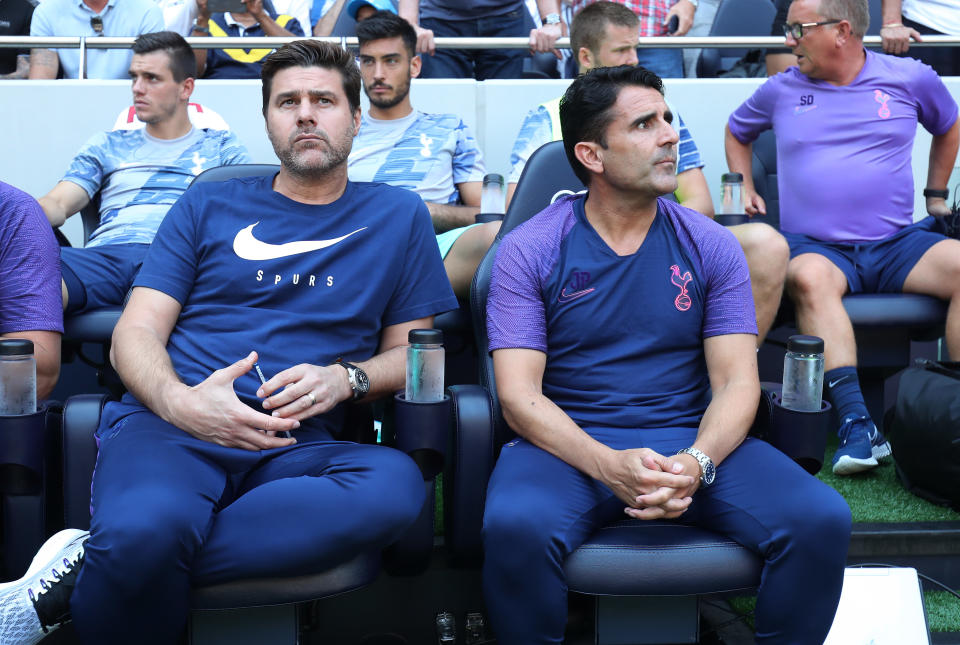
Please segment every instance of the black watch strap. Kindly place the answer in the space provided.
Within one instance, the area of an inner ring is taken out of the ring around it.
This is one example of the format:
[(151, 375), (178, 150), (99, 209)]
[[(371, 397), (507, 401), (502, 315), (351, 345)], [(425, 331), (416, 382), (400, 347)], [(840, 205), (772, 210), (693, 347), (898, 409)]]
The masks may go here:
[(926, 198), (933, 197), (945, 199), (949, 198), (949, 189), (933, 189), (927, 188), (923, 190), (923, 196)]
[(353, 400), (357, 400), (364, 397), (369, 391), (369, 378), (362, 369), (351, 363), (339, 359), (335, 362), (347, 370), (349, 383), (353, 393)]

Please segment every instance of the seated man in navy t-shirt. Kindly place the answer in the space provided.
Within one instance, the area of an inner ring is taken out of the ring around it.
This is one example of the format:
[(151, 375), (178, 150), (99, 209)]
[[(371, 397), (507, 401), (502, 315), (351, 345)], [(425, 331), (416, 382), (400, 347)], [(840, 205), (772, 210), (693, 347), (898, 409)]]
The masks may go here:
[(352, 56), (333, 44), (300, 40), (282, 47), (264, 62), (264, 112), (268, 135), (281, 162), (279, 174), (194, 186), (178, 201), (162, 223), (113, 336), (113, 362), (130, 393), (105, 408), (98, 432), (100, 454), (93, 482), (91, 531), (64, 530), (49, 540), (29, 577), (0, 587), (0, 642), (9, 645), (39, 642), (48, 628), (72, 615), (79, 638), (86, 643), (175, 643), (187, 620), (191, 588), (241, 579), (317, 573), (395, 541), (417, 517), (425, 500), (422, 476), (410, 457), (389, 448), (337, 440), (349, 401), (386, 395), (402, 388), (407, 331), (432, 325), (432, 315), (458, 306), (444, 272), (426, 207), (418, 196), (401, 188), (348, 181), (346, 159), (360, 120), (360, 77)]
[(840, 595), (851, 521), (845, 500), (769, 444), (746, 436), (755, 414), (760, 391), (755, 354), (756, 325), (746, 262), (733, 234), (696, 212), (658, 197), (676, 190), (677, 137), (658, 76), (641, 67), (597, 68), (573, 82), (560, 103), (560, 119), (567, 158), (589, 191), (586, 196), (564, 197), (506, 236), (497, 252), (488, 301), (488, 332), (503, 415), (520, 437), (503, 448), (488, 487), (484, 523), (484, 584), (486, 601), (499, 643), (522, 645), (562, 642), (567, 608), (563, 561), (598, 528), (619, 518), (677, 518), (727, 535), (765, 558), (765, 567), (756, 610), (757, 642), (822, 642), (830, 628)]

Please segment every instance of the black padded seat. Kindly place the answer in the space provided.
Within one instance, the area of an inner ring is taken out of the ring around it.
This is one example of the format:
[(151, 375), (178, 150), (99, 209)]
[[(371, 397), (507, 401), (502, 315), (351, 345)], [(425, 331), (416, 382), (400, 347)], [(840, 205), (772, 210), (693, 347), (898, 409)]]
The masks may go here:
[(923, 332), (932, 327), (942, 326), (946, 316), (948, 305), (945, 301), (929, 296), (910, 293), (880, 293), (876, 294), (859, 294), (843, 297), (843, 304), (855, 327), (907, 327)]
[(574, 591), (594, 595), (650, 596), (673, 595), (697, 595), (755, 588), (759, 585), (762, 563), (757, 556), (729, 538), (701, 528), (670, 521), (658, 521), (627, 519), (601, 528), (567, 558), (564, 568), (569, 588)]
[[(191, 640), (214, 645), (252, 645), (256, 643), (298, 643), (296, 604), (337, 595), (367, 586), (377, 578), (381, 569), (381, 555), (378, 550), (359, 554), (351, 560), (319, 573), (308, 575), (240, 580), (194, 589), (191, 598)], [(108, 399), (105, 395), (84, 394), (68, 398), (63, 411), (63, 482), (65, 526), (88, 530), (90, 523), (90, 488), (97, 457), (97, 447), (94, 432), (98, 425), (103, 406)]]

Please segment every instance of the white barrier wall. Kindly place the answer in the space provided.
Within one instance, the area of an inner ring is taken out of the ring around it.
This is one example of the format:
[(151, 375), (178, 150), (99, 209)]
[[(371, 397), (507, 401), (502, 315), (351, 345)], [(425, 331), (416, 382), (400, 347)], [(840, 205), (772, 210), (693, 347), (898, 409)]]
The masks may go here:
[[(111, 128), (119, 112), (131, 104), (129, 81), (0, 81), (0, 179), (38, 197), (44, 194), (62, 177), (76, 151), (94, 132)], [(412, 89), (413, 102), (421, 111), (458, 113), (473, 130), (486, 159), (488, 171), (509, 175), (509, 153), (525, 112), (561, 94), (570, 81), (513, 80), (476, 82), (471, 80), (415, 80)], [(704, 171), (710, 188), (719, 187), (719, 176), (727, 170), (723, 149), (723, 128), (729, 115), (764, 79), (669, 79), (666, 85), (667, 95), (688, 126), (705, 162)], [(211, 107), (222, 115), (247, 147), (255, 163), (277, 163), (265, 133), (261, 113), (261, 82), (248, 80), (228, 81), (200, 80), (191, 99)], [(925, 185), (930, 136), (920, 128), (914, 150), (914, 173), (917, 190), (917, 214), (924, 212), (920, 191)], [(79, 218), (71, 218), (63, 230), (72, 241), (80, 238)], [(960, 77), (945, 79), (954, 97), (960, 102)], [(955, 168), (950, 187), (960, 184), (960, 168)]]

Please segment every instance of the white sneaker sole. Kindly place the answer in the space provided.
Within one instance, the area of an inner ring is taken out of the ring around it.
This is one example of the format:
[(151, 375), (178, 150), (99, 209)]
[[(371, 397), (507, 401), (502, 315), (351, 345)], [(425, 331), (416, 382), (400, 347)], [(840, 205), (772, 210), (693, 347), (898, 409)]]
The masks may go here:
[(850, 475), (872, 469), (878, 465), (877, 459), (872, 456), (868, 459), (857, 459), (846, 455), (841, 457), (832, 465), (832, 472), (836, 475)]

